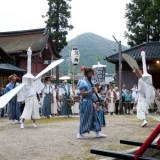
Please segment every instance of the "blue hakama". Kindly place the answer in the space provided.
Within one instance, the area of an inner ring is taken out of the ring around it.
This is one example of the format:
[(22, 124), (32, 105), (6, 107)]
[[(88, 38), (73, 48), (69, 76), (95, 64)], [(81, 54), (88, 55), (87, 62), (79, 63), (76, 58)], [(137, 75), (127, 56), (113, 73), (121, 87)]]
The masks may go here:
[(101, 126), (106, 126), (105, 118), (104, 114), (104, 110), (102, 106), (103, 102), (105, 102), (105, 98), (100, 94), (98, 94), (100, 101), (100, 103), (98, 105), (98, 110), (96, 110), (96, 113), (99, 118)]
[(49, 117), (51, 114), (51, 100), (52, 96), (51, 98), (52, 94), (45, 94), (43, 101), (42, 111), (42, 115), (46, 117)]
[(20, 104), (21, 103), (17, 102), (17, 97), (16, 96), (14, 97), (9, 101), (8, 110), (8, 114), (9, 120), (15, 120), (19, 121), (20, 119)]
[(99, 119), (96, 113), (95, 114), (95, 110), (93, 106), (93, 101), (91, 100), (84, 101), (83, 98), (80, 103), (80, 123), (79, 132), (80, 134), (89, 133), (91, 131), (97, 132), (101, 131), (101, 128)]
[(72, 115), (72, 113), (71, 106), (68, 104), (67, 99), (70, 98), (66, 95), (63, 95), (62, 98), (62, 104), (63, 102), (61, 109), (61, 115), (69, 115), (67, 116)]
[(69, 99), (71, 95), (72, 91), (71, 85), (67, 83), (67, 85), (66, 83), (67, 89), (64, 84), (60, 85), (60, 87), (59, 87), (62, 93), (61, 92), (62, 96), (61, 94), (62, 98), (62, 102), (61, 111), (61, 115), (65, 115), (63, 116), (68, 115), (66, 116), (72, 115), (72, 112), (71, 105), (69, 105), (67, 99)]
[(96, 113), (100, 121), (101, 127), (106, 126), (105, 118), (104, 113), (103, 107), (101, 106), (99, 106), (99, 110), (96, 110)]
[[(17, 102), (17, 96), (15, 96), (9, 101), (8, 106), (8, 114), (9, 120), (18, 120), (19, 122), (20, 118), (20, 104), (21, 103)], [(13, 84), (14, 83), (9, 83), (4, 90), (4, 94), (8, 93), (10, 91), (19, 85), (19, 83)]]

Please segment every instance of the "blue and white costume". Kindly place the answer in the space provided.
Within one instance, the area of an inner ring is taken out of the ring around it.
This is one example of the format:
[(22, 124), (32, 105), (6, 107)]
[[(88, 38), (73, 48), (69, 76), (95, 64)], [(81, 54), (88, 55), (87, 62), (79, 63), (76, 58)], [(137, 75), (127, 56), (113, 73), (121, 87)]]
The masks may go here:
[[(95, 102), (96, 96), (94, 93), (91, 93), (86, 96), (81, 98), (80, 103), (80, 119), (79, 134), (89, 133), (91, 131), (97, 132), (101, 131), (101, 127), (100, 122), (98, 116), (97, 117), (93, 104), (94, 100)], [(87, 78), (84, 78), (78, 82), (77, 86), (79, 90), (83, 89), (86, 91), (84, 92), (91, 90), (92, 88), (92, 87), (90, 83)]]
[(106, 126), (105, 118), (104, 114), (104, 110), (102, 106), (102, 104), (105, 100), (105, 98), (100, 94), (98, 94), (100, 101), (98, 105), (98, 110), (96, 110), (96, 113), (100, 121), (101, 126)]
[(43, 101), (42, 112), (43, 116), (47, 117), (51, 116), (51, 107), (53, 92), (53, 88), (54, 90), (53, 86), (52, 86), (49, 84), (45, 84), (45, 88), (44, 86), (42, 93), (43, 91), (44, 97)]
[(17, 94), (18, 95), (18, 99), (16, 100), (20, 101), (18, 102), (25, 101), (25, 106), (23, 112), (21, 116), (21, 119), (29, 120), (34, 119), (32, 120), (39, 119), (40, 119), (39, 110), (39, 105), (36, 94), (41, 92), (41, 91), (44, 87), (44, 86), (41, 82), (41, 80), (37, 79), (39, 80), (30, 80), (30, 85), (26, 84)]
[[(8, 112), (9, 120), (13, 120), (11, 121), (15, 120), (18, 120), (19, 122), (20, 118), (20, 104), (21, 103), (17, 102), (17, 96), (15, 96), (9, 101), (8, 106)], [(4, 94), (8, 93), (10, 91), (19, 85), (19, 83), (13, 84), (14, 83), (9, 83), (4, 90)]]
[(72, 89), (70, 84), (68, 83), (64, 84), (63, 84), (59, 86), (59, 96), (62, 98), (61, 115), (68, 115), (66, 116), (72, 115), (72, 113), (71, 106), (68, 104), (67, 99), (72, 95), (73, 95)]

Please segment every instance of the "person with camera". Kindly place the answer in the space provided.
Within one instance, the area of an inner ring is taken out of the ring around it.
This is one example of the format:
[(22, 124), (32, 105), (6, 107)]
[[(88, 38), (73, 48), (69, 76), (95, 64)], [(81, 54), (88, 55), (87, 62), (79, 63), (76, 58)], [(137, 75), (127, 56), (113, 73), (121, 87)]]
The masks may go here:
[(63, 79), (63, 83), (59, 86), (59, 95), (61, 102), (62, 100), (61, 110), (61, 114), (62, 116), (66, 116), (71, 117), (72, 115), (71, 103), (70, 103), (72, 99), (71, 97), (73, 96), (73, 92), (71, 84), (67, 83), (67, 82), (66, 78), (64, 81)]

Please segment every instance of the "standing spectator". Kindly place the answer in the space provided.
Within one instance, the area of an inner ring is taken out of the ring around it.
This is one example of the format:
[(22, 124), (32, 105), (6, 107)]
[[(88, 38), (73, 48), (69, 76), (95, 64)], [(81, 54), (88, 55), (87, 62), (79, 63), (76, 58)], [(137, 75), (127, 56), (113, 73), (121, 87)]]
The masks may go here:
[(119, 111), (122, 113), (122, 115), (125, 109), (124, 96), (124, 95), (126, 92), (126, 85), (124, 83), (122, 86), (122, 111)]
[(80, 93), (79, 88), (78, 90), (76, 83), (73, 88), (73, 98), (75, 102), (73, 103), (76, 103), (72, 106), (72, 110), (73, 114), (79, 114), (79, 103), (80, 97)]
[[(15, 120), (17, 120), (19, 124), (20, 122), (20, 104), (21, 103), (17, 102), (17, 96), (15, 96), (9, 101), (8, 110), (9, 120), (12, 120), (12, 124), (15, 124)], [(19, 85), (20, 84), (16, 82), (17, 76), (18, 75), (14, 74), (12, 75), (11, 75), (7, 78), (11, 81), (10, 82), (6, 87), (4, 90), (4, 94), (8, 93), (10, 91)]]
[[(4, 92), (4, 89), (2, 84), (0, 87), (0, 97), (3, 96)], [(1, 110), (0, 114), (1, 112), (0, 116), (1, 118), (4, 117), (5, 111), (5, 109), (3, 108), (0, 109)]]
[(61, 100), (57, 97), (58, 98), (57, 101), (57, 116), (61, 115)]
[(56, 116), (57, 114), (57, 97), (56, 99), (57, 96), (56, 89), (53, 85), (54, 90), (53, 88), (52, 96), (52, 100), (51, 111), (53, 116)]
[(134, 102), (134, 98), (135, 92), (133, 90), (133, 89), (134, 88), (130, 89), (130, 93), (132, 96), (131, 105), (130, 112), (132, 115), (133, 111)]
[(131, 107), (131, 113), (133, 113), (133, 107), (137, 104), (138, 98), (138, 90), (136, 88), (132, 88), (130, 92), (131, 92), (132, 96)]
[(126, 93), (127, 89), (126, 90), (126, 85), (124, 83), (122, 86), (122, 95)]
[(107, 84), (105, 88), (106, 88), (107, 92), (108, 92), (110, 88), (111, 87)]
[(50, 77), (45, 77), (44, 82), (44, 87), (42, 91), (44, 95), (43, 103), (43, 107), (41, 108), (43, 108), (42, 113), (44, 117), (50, 118), (52, 117), (51, 114), (51, 106), (52, 100), (53, 86), (51, 85), (51, 81)]
[(118, 116), (118, 112), (119, 102), (119, 92), (118, 87), (115, 87), (114, 89), (116, 93), (117, 97), (117, 99), (115, 105), (115, 112)]
[(115, 111), (115, 104), (117, 99), (117, 95), (115, 91), (113, 89), (113, 85), (110, 85), (110, 89), (107, 93), (106, 97), (108, 101), (108, 113), (109, 111), (108, 115), (112, 115), (110, 114), (115, 115), (114, 113)]
[[(131, 94), (129, 89), (127, 89), (125, 94), (124, 95), (125, 109), (125, 113), (128, 114), (126, 113), (130, 114), (131, 104), (132, 98), (132, 94)], [(128, 111), (127, 112), (127, 110), (128, 110)]]
[(62, 102), (61, 115), (71, 117), (72, 115), (72, 110), (70, 105), (67, 100), (68, 99), (71, 97), (72, 97), (73, 93), (72, 89), (71, 84), (67, 83), (67, 80), (65, 80), (64, 79), (63, 84), (62, 83), (59, 87), (59, 95)]
[(4, 89), (2, 84), (0, 87), (0, 97), (3, 95)]
[(102, 90), (103, 95), (106, 96), (107, 92), (107, 88), (106, 90), (105, 85), (102, 85), (100, 89), (101, 90)]

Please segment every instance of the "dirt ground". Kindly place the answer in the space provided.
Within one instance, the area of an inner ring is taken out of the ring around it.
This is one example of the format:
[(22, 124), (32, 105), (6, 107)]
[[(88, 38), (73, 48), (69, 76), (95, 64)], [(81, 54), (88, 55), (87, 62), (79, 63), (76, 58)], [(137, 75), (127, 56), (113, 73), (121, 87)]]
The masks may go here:
[(126, 145), (119, 143), (120, 139), (139, 141), (143, 142), (152, 132), (155, 128), (160, 122), (160, 116), (153, 117), (153, 116), (149, 118), (149, 125), (143, 129), (141, 126), (142, 121), (138, 120), (135, 115), (123, 115), (111, 116), (105, 115), (107, 126), (102, 128), (102, 133), (107, 134), (107, 138), (95, 138), (95, 133), (86, 134), (87, 139), (77, 139), (76, 137), (78, 130), (79, 122), (79, 118), (78, 116), (70, 118), (66, 117), (43, 118), (37, 121), (37, 128), (32, 128), (32, 121), (25, 121), (25, 129), (20, 129), (20, 124), (12, 125), (8, 118), (4, 118), (0, 119), (0, 160), (97, 160), (107, 158), (89, 153), (91, 148), (95, 148), (108, 150), (115, 151), (122, 151), (133, 148), (135, 147)]

